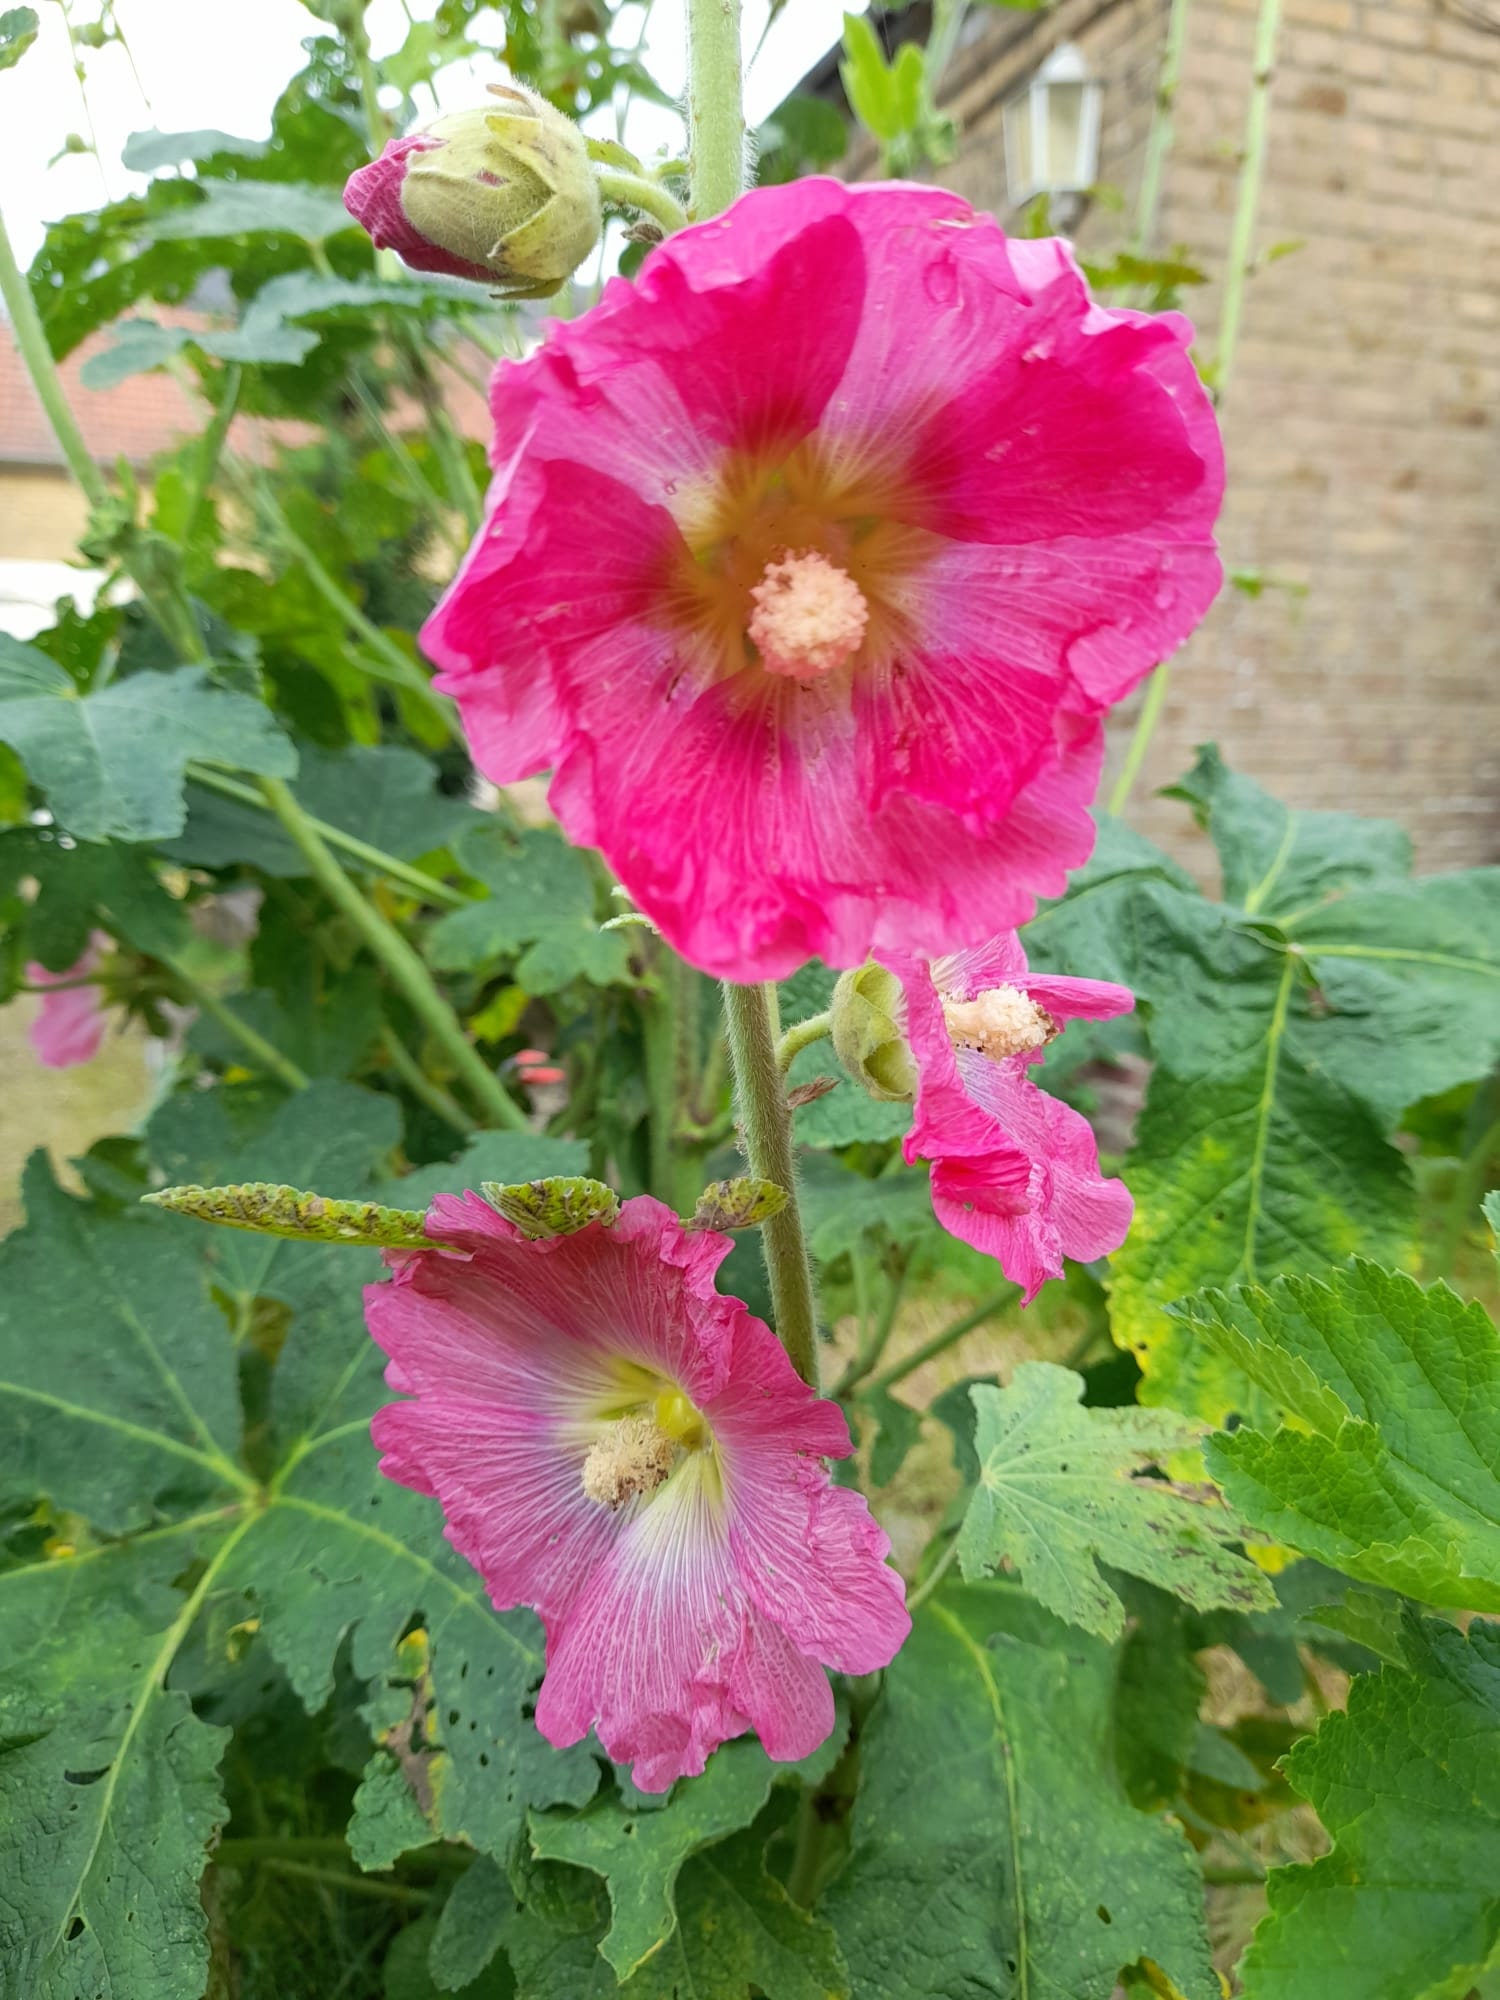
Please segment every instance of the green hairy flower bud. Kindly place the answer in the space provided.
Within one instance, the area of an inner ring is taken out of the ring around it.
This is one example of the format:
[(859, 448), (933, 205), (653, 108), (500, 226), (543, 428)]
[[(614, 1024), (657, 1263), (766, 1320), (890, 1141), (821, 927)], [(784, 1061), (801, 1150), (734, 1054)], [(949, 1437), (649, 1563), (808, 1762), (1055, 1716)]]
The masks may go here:
[(602, 229), (601, 197), (583, 135), (571, 120), (525, 86), (510, 82), (490, 87), (499, 104), (446, 115), (421, 131), (390, 143), (379, 159), (354, 174), (345, 189), (345, 203), (380, 248), (394, 249), (409, 266), (489, 283), (515, 299), (553, 295), (598, 244)]
[(843, 1068), (872, 1098), (905, 1102), (913, 1097), (918, 1074), (905, 1036), (903, 993), (898, 977), (873, 961), (856, 970), (844, 973), (837, 982), (831, 1004), (831, 1039)]

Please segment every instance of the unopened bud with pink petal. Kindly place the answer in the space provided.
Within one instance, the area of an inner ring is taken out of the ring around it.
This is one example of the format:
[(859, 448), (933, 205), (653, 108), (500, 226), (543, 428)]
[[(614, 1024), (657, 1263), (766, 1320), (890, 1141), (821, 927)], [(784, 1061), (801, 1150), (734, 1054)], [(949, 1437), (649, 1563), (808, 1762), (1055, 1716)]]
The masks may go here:
[(556, 292), (596, 247), (603, 227), (598, 187), (582, 133), (567, 117), (525, 86), (511, 82), (490, 87), (499, 103), (447, 115), (418, 132), (390, 142), (378, 159), (352, 175), (344, 191), (345, 204), (379, 248), (393, 250), (412, 268), (490, 284), (510, 297), (546, 297)]

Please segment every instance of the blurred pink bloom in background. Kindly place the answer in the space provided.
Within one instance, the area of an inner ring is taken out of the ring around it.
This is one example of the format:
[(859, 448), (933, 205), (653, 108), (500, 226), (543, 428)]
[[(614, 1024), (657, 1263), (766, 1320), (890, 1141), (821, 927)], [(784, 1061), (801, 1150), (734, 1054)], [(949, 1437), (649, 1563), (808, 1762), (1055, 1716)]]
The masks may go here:
[[(50, 1068), (62, 1069), (87, 1064), (97, 1055), (106, 1031), (107, 1019), (98, 984), (87, 983), (45, 993), (28, 1035), (39, 1062)], [(54, 988), (64, 982), (87, 980), (98, 969), (112, 941), (108, 934), (97, 930), (91, 933), (87, 949), (74, 965), (54, 973), (36, 961), (25, 964), (24, 973), (29, 985)]]

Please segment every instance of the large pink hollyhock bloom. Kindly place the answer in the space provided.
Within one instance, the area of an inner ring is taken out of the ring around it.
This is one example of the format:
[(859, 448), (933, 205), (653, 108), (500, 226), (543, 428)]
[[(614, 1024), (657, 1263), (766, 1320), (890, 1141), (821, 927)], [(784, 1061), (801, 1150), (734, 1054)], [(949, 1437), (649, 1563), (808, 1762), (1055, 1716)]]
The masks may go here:
[(486, 775), (505, 783), (554, 766), (551, 803), (573, 840), (598, 846), (640, 906), (695, 965), (742, 981), (781, 976), (812, 955), (849, 967), (877, 949), (939, 953), (1020, 923), (1091, 852), (1103, 714), (1195, 628), (1222, 579), (1211, 533), (1223, 486), (1215, 415), (1188, 356), (1189, 322), (1095, 306), (1065, 244), (1008, 241), (995, 222), (939, 188), (812, 179), (748, 194), (720, 218), (675, 234), (579, 319), (551, 326), (538, 353), (495, 372), (495, 472), (486, 524), (422, 636)]
[(1064, 1256), (1087, 1262), (1119, 1248), (1129, 1229), (1134, 1203), (1122, 1181), (1101, 1178), (1094, 1134), (1083, 1115), (1038, 1088), (1027, 1071), (1069, 1019), (1103, 1020), (1132, 1010), (1135, 997), (1125, 988), (1105, 982), (1030, 973), (1020, 940), (1009, 933), (982, 947), (931, 961), (889, 961), (902, 983), (907, 1011), (906, 1030), (917, 1071), (914, 1123), (904, 1142), (905, 1159), (930, 1161), (932, 1197), (938, 1219), (952, 1234), (997, 1259), (1029, 1303), (1045, 1280), (1062, 1276)]
[(636, 1784), (653, 1792), (701, 1769), (722, 1741), (753, 1729), (773, 1759), (797, 1760), (827, 1738), (835, 1716), (824, 1667), (864, 1674), (890, 1661), (910, 1628), (900, 1578), (884, 1561), (890, 1546), (859, 1495), (833, 1484), (823, 1461), (851, 1451), (844, 1416), (801, 1382), (771, 1331), (712, 1281), (731, 1244), (723, 1235), (691, 1231), (648, 1196), (625, 1202), (616, 1221), (550, 1240), (530, 1241), (473, 1193), (437, 1199), (426, 1227), (450, 1249), (392, 1254), (393, 1280), (366, 1291), (367, 1323), (390, 1360), (387, 1381), (412, 1399), (382, 1408), (372, 1425), (386, 1475), (441, 1501), (451, 1542), (481, 1574), (497, 1607), (533, 1606), (547, 1629), (547, 1669), (535, 1710), (538, 1729), (558, 1747), (578, 1742), (593, 1728), (610, 1758), (633, 1765)]
[(63, 983), (89, 978), (98, 968), (113, 940), (103, 931), (93, 931), (84, 954), (64, 971), (52, 972), (38, 962), (27, 962), (23, 972), (28, 983), (41, 988), (63, 986), (63, 990), (45, 992), (28, 1034), (35, 1055), (44, 1066), (60, 1069), (83, 1065), (95, 1059), (105, 1035), (108, 1020), (97, 984), (71, 986)]

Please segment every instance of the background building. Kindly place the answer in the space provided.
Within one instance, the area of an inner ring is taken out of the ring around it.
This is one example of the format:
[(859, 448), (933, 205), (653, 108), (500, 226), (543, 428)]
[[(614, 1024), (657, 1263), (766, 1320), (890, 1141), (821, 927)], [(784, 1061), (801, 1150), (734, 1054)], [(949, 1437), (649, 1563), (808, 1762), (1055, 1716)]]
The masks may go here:
[[(1416, 837), (1420, 867), (1435, 869), (1500, 859), (1500, 6), (1492, 0), (1285, 0), (1269, 94), (1268, 140), (1254, 233), (1257, 256), (1223, 408), (1230, 486), (1220, 537), (1228, 566), (1258, 576), (1259, 595), (1229, 589), (1176, 663), (1132, 816), (1148, 831), (1182, 846), (1182, 808), (1144, 795), (1187, 768), (1195, 742), (1217, 737), (1230, 760), (1296, 804), (1396, 815)], [(1108, 261), (1131, 237), (1171, 16), (1169, 0), (1066, 0), (1038, 14), (975, 5), (939, 95), (961, 127), (957, 157), (934, 175), (1014, 228), (1022, 219), (1006, 158), (1003, 107), (1067, 44), (1099, 86), (1097, 188), (1067, 228), (1086, 259)], [(1198, 329), (1200, 361), (1215, 358), (1254, 66), (1259, 0), (1187, 0), (1173, 143), (1165, 159), (1154, 240), (1157, 254), (1177, 250), (1208, 279), (1181, 292)], [(926, 7), (881, 19), (886, 39), (926, 33)], [(835, 58), (827, 59), (805, 87), (839, 95)], [(872, 149), (859, 145), (844, 171), (875, 172)], [(1116, 728), (1116, 763), (1133, 718), (1128, 709)]]

